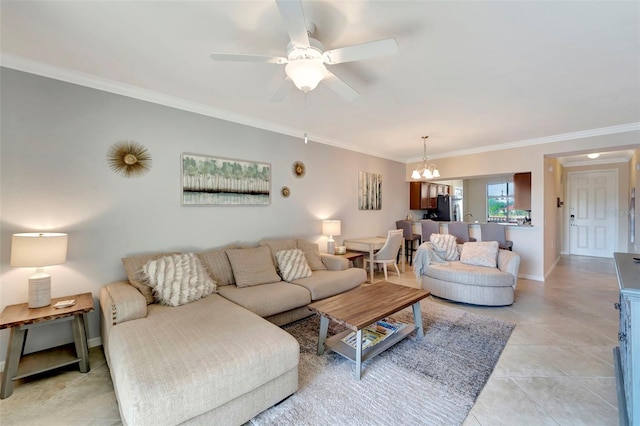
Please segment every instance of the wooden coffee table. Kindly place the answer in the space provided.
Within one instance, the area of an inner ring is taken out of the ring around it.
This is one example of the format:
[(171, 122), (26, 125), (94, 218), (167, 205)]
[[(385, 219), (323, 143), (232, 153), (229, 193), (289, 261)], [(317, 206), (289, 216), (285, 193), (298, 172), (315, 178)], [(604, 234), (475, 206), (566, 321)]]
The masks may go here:
[[(320, 315), (320, 325), (317, 355), (322, 355), (326, 347), (355, 362), (356, 366), (355, 377), (360, 380), (363, 362), (373, 357), (402, 340), (415, 330), (417, 339), (421, 340), (424, 335), (419, 301), (427, 297), (431, 293), (418, 289), (383, 281), (375, 284), (361, 287), (308, 305), (309, 309)], [(410, 324), (394, 333), (381, 342), (362, 350), (362, 329), (378, 321), (411, 305), (413, 310), (414, 324)], [(346, 331), (327, 338), (329, 319), (347, 327)], [(356, 331), (357, 337), (356, 349), (340, 341), (352, 331)]]

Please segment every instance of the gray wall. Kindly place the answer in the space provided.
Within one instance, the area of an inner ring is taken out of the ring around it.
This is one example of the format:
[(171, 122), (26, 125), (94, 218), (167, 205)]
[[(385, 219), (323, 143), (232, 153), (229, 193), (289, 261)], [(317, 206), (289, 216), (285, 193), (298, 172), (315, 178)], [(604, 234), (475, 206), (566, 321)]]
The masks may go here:
[[(1, 98), (1, 178), (0, 307), (27, 301), (27, 280), (33, 269), (9, 267), (11, 233), (34, 231), (56, 231), (69, 233), (68, 257), (66, 264), (45, 268), (52, 277), (52, 297), (91, 291), (96, 301), (96, 311), (90, 315), (89, 343), (99, 344), (99, 320), (97, 299), (101, 285), (126, 277), (119, 258), (132, 254), (170, 250), (202, 250), (234, 242), (255, 243), (262, 238), (295, 236), (318, 242), (322, 251), (326, 250), (326, 237), (321, 235), (321, 218), (342, 219), (342, 235), (336, 238), (339, 244), (344, 238), (382, 235), (407, 213), (408, 197), (404, 164), (312, 142), (306, 145), (299, 139), (4, 68), (0, 74)], [(272, 163), (272, 197), (270, 206), (206, 207), (182, 207), (180, 200), (180, 160), (182, 152), (188, 152)], [(153, 167), (149, 173), (139, 178), (125, 178), (112, 172), (106, 164), (106, 152), (111, 145), (122, 140), (134, 140), (144, 145), (153, 156)], [(357, 206), (357, 178), (359, 170), (383, 174), (381, 211), (358, 211)], [(72, 340), (68, 324), (58, 324), (34, 330), (29, 337), (26, 352)], [(291, 172), (293, 161), (304, 161), (307, 171), (303, 178), (295, 178)], [(3, 329), (0, 335), (0, 362), (4, 361), (9, 331)], [(292, 193), (288, 199), (280, 197), (281, 186), (290, 186)]]

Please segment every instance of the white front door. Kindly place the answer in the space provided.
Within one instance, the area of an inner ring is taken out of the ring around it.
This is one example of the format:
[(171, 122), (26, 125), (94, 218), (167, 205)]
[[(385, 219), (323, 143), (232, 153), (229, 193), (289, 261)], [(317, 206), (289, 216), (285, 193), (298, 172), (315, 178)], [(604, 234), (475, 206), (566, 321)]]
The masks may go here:
[(617, 244), (617, 217), (615, 213), (618, 207), (617, 170), (605, 170), (601, 171), (577, 172), (568, 172), (568, 188), (569, 198), (568, 213), (570, 248), (570, 254), (603, 257), (613, 257), (613, 252)]

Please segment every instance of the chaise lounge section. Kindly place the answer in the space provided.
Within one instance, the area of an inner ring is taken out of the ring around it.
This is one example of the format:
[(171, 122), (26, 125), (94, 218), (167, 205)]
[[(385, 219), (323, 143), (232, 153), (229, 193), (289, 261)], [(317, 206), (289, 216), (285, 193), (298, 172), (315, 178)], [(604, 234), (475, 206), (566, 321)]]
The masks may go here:
[[(239, 425), (295, 392), (298, 386), (299, 343), (279, 326), (313, 314), (305, 307), (311, 302), (357, 287), (367, 279), (364, 269), (349, 268), (346, 259), (319, 253), (317, 246), (300, 239), (264, 241), (256, 247), (230, 246), (199, 253), (198, 257), (211, 278), (217, 282), (217, 293), (177, 306), (168, 306), (157, 303), (148, 286), (140, 280), (140, 270), (151, 261), (175, 254), (170, 253), (124, 258), (123, 262), (129, 279), (105, 285), (101, 290), (100, 301), (102, 312), (102, 339), (123, 423), (127, 425), (155, 425), (198, 424)], [(311, 272), (310, 276), (286, 282), (280, 279), (275, 256), (281, 250), (301, 250)]]

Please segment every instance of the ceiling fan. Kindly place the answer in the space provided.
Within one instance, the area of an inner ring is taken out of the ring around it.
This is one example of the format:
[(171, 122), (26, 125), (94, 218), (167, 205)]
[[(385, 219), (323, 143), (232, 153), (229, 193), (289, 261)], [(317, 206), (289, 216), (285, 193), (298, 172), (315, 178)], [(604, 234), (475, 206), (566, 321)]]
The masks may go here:
[(276, 2), (290, 38), (290, 42), (287, 47), (287, 57), (275, 57), (263, 55), (245, 54), (237, 54), (214, 52), (209, 56), (216, 61), (234, 61), (285, 64), (286, 81), (274, 96), (271, 101), (279, 101), (283, 99), (290, 79), (297, 88), (306, 93), (316, 88), (321, 81), (339, 95), (348, 100), (352, 100), (358, 97), (359, 93), (345, 82), (327, 69), (325, 65), (331, 65), (392, 55), (397, 52), (397, 42), (393, 39), (386, 39), (325, 51), (321, 42), (311, 37), (315, 31), (315, 24), (306, 21), (301, 0), (276, 0)]

